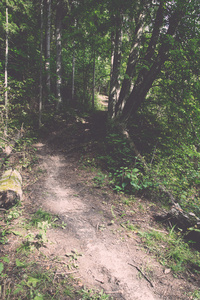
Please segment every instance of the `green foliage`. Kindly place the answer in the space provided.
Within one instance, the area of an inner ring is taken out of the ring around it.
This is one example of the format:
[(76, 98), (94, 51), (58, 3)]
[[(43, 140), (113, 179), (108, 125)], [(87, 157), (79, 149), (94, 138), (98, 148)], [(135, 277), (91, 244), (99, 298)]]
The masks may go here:
[(20, 207), (16, 206), (17, 207), (14, 207), (7, 211), (5, 215), (5, 219), (7, 223), (10, 223), (12, 220), (17, 219), (22, 215), (22, 209), (21, 211)]
[(149, 250), (157, 256), (159, 261), (161, 264), (170, 268), (176, 273), (183, 272), (190, 268), (197, 271), (200, 267), (199, 258), (200, 260), (200, 255), (198, 251), (191, 250), (189, 246), (183, 239), (180, 235), (180, 233), (176, 233), (173, 227), (169, 232), (165, 234), (161, 232), (153, 230), (148, 232), (137, 231), (144, 242), (147, 246)]
[(52, 226), (53, 227), (58, 227), (65, 228), (66, 226), (67, 225), (62, 222), (62, 224), (60, 224), (56, 221), (58, 221), (58, 217), (53, 215), (48, 212), (45, 211), (41, 209), (39, 209), (39, 210), (35, 212), (30, 221), (30, 224), (38, 228), (46, 231), (47, 228)]
[(200, 289), (196, 290), (193, 292), (188, 294), (192, 297), (192, 299), (196, 300), (200, 299), (200, 290), (198, 290)]
[(85, 289), (83, 289), (78, 293), (80, 294), (82, 298), (80, 299), (84, 300), (88, 300), (90, 299), (97, 300), (108, 300), (113, 298), (106, 294), (105, 294), (103, 290), (100, 291), (100, 292), (93, 290), (92, 289), (88, 290), (84, 288)]
[(146, 189), (152, 186), (153, 184), (151, 180), (147, 177), (145, 177), (141, 171), (137, 168), (135, 166), (132, 170), (127, 167), (120, 167), (120, 170), (118, 170), (112, 174), (113, 179), (111, 181), (112, 184), (114, 184), (114, 190), (118, 192), (132, 193), (136, 193), (138, 191)]
[(99, 171), (98, 173), (93, 179), (94, 182), (96, 187), (102, 187), (104, 183), (107, 176), (103, 173)]

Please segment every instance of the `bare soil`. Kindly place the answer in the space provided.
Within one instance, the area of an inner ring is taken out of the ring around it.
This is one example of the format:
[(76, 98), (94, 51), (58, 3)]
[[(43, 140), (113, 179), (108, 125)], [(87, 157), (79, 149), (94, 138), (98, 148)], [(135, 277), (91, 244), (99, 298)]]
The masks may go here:
[(166, 230), (154, 222), (152, 215), (156, 208), (152, 203), (144, 199), (136, 198), (129, 206), (124, 204), (125, 196), (115, 194), (107, 184), (96, 185), (93, 180), (97, 173), (94, 162), (95, 150), (100, 144), (105, 131), (102, 118), (106, 117), (101, 113), (90, 119), (77, 119), (75, 124), (69, 120), (59, 119), (47, 135), (34, 146), (38, 149), (37, 154), (39, 161), (39, 167), (44, 171), (39, 180), (31, 186), (30, 196), (26, 198), (25, 206), (35, 209), (41, 208), (59, 216), (60, 221), (66, 223), (66, 228), (52, 228), (47, 231), (48, 243), (41, 250), (49, 258), (58, 257), (69, 266), (71, 260), (71, 272), (73, 276), (80, 279), (81, 284), (91, 288), (102, 289), (116, 299), (136, 300), (165, 299), (191, 299), (188, 293), (195, 289), (195, 285), (183, 278), (175, 278), (171, 272), (166, 272), (165, 268), (157, 262), (155, 258), (143, 247), (137, 232), (128, 230), (121, 225), (128, 220), (136, 226), (146, 229)]

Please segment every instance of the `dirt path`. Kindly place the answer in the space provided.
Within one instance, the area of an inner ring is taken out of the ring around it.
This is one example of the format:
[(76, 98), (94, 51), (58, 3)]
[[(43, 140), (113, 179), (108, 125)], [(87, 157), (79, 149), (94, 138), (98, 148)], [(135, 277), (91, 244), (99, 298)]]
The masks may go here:
[[(45, 172), (42, 179), (34, 185), (35, 205), (60, 216), (60, 219), (67, 225), (65, 229), (56, 228), (48, 230), (48, 243), (42, 252), (50, 257), (60, 257), (69, 264), (71, 258), (73, 276), (80, 278), (81, 282), (88, 287), (103, 289), (115, 299), (135, 300), (172, 299), (190, 299), (183, 294), (188, 288), (186, 282), (180, 279), (176, 279), (170, 274), (164, 274), (162, 266), (151, 256), (145, 253), (140, 247), (140, 241), (136, 234), (129, 233), (122, 227), (118, 221), (124, 210), (118, 196), (113, 194), (107, 187), (102, 188), (96, 188), (91, 180), (94, 175), (90, 170), (80, 168), (79, 161), (81, 157), (79, 146), (82, 145), (82, 151), (87, 144), (87, 151), (90, 144), (89, 140), (91, 127), (82, 121), (80, 126), (81, 130), (79, 135), (74, 134), (72, 125), (65, 129), (53, 132), (50, 139), (37, 144), (40, 166)], [(73, 265), (75, 260), (78, 268)]]

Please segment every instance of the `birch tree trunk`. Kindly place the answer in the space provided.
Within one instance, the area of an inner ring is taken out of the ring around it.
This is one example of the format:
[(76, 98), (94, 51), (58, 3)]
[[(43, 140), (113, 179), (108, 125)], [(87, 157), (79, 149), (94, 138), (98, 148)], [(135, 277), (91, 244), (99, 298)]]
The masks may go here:
[(92, 109), (94, 109), (94, 105), (95, 93), (95, 69), (96, 65), (95, 62), (95, 50), (94, 48), (93, 55), (93, 79), (92, 94)]
[(62, 18), (62, 9), (61, 0), (58, 0), (57, 3), (56, 22), (56, 88), (57, 106), (57, 110), (59, 109), (62, 103), (61, 88), (62, 82), (62, 78), (61, 74), (62, 70), (62, 40), (61, 42), (62, 34), (62, 30), (61, 26)]
[(6, 121), (5, 134), (7, 134), (8, 120), (8, 48), (9, 50), (8, 41), (9, 36), (8, 25), (8, 9), (6, 6), (6, 43), (5, 60), (5, 107)]
[(41, 16), (41, 24), (40, 31), (41, 29), (40, 36), (40, 83), (39, 100), (39, 128), (41, 127), (42, 123), (42, 96), (43, 88), (42, 79), (43, 61), (42, 57), (43, 55), (43, 23), (43, 12), (44, 0), (41, 0), (40, 14)]
[(72, 103), (74, 102), (75, 90), (75, 64), (76, 60), (75, 53), (75, 40), (73, 43), (73, 51), (72, 66), (72, 89), (71, 93), (72, 93), (71, 97)]
[(51, 83), (50, 68), (51, 50), (50, 46), (51, 42), (51, 0), (47, 0), (47, 26), (46, 43), (46, 64), (47, 82), (46, 80), (47, 88), (47, 95), (48, 101), (50, 101)]
[(121, 55), (121, 29), (122, 21), (121, 16), (117, 16), (116, 19), (115, 34), (114, 41), (112, 41), (113, 45), (112, 55), (111, 62), (111, 70), (110, 91), (109, 96), (108, 111), (109, 117), (112, 118), (114, 117), (114, 113), (120, 90), (119, 75), (120, 75)]

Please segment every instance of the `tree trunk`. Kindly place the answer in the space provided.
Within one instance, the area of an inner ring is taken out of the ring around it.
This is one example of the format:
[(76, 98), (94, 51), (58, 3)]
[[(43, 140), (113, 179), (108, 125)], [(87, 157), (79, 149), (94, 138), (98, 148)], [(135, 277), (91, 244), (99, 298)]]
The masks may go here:
[(62, 34), (61, 22), (62, 20), (62, 11), (61, 0), (58, 0), (57, 3), (56, 23), (56, 89), (57, 105), (57, 110), (59, 109), (62, 103), (61, 89), (62, 79), (61, 73), (62, 69), (62, 40), (61, 42)]
[(9, 36), (8, 27), (8, 8), (6, 8), (6, 43), (5, 60), (5, 107), (6, 121), (5, 132), (7, 135), (8, 118), (8, 48), (9, 50), (8, 45), (8, 34)]
[(95, 102), (94, 104), (95, 94), (95, 48), (93, 51), (93, 79), (92, 94), (92, 107), (94, 110)]
[(75, 53), (75, 41), (73, 41), (73, 51), (72, 66), (72, 93), (71, 97), (72, 103), (74, 102), (75, 92), (75, 64), (76, 60)]
[(121, 30), (122, 22), (122, 17), (117, 15), (116, 19), (115, 34), (114, 41), (112, 41), (113, 47), (111, 62), (111, 70), (110, 91), (109, 96), (108, 111), (109, 117), (112, 118), (114, 117), (114, 113), (120, 90), (120, 86), (119, 77), (120, 73), (121, 57), (121, 48), (122, 34)]
[[(144, 27), (145, 27), (145, 21), (144, 23), (145, 16), (143, 12), (138, 16), (137, 23), (134, 34), (134, 39), (132, 47), (130, 53), (127, 65), (127, 67), (119, 97), (118, 101), (115, 108), (115, 115), (122, 111), (130, 93), (131, 85), (132, 80), (135, 75), (136, 77), (136, 67), (139, 60), (139, 52), (141, 45)], [(163, 23), (163, 6), (161, 1), (159, 8), (158, 8), (155, 20), (154, 27), (151, 38), (144, 60), (149, 61), (150, 61), (154, 53), (155, 49), (158, 39), (160, 33), (160, 29)]]
[(51, 50), (50, 46), (51, 42), (51, 0), (47, 0), (47, 26), (46, 43), (46, 64), (47, 82), (46, 80), (47, 88), (47, 95), (48, 101), (50, 101), (51, 83), (50, 68)]
[(43, 10), (44, 0), (41, 0), (40, 14), (41, 16), (40, 34), (40, 82), (39, 99), (39, 128), (41, 127), (42, 123), (42, 97), (43, 87), (42, 80), (43, 62), (43, 30)]
[[(121, 122), (126, 122), (129, 118), (131, 114), (136, 112), (144, 100), (153, 83), (157, 77), (164, 63), (167, 59), (170, 47), (169, 36), (173, 36), (181, 19), (183, 15), (183, 11), (175, 11), (171, 17), (169, 23), (169, 27), (165, 36), (164, 40), (159, 48), (157, 56), (155, 50), (160, 32), (160, 28), (162, 23), (162, 7), (160, 6), (158, 10), (150, 42), (143, 60), (143, 64), (144, 66), (139, 72), (131, 93), (129, 93), (129, 89), (131, 82), (132, 77), (129, 82), (125, 79), (123, 83), (125, 87), (121, 91), (120, 99), (119, 100), (115, 107), (115, 117), (119, 118)], [(131, 75), (134, 74), (134, 69), (135, 65), (131, 66), (129, 63), (127, 69)]]

